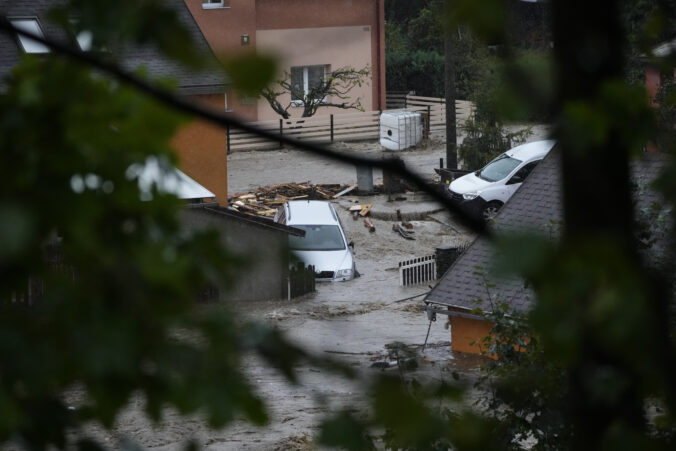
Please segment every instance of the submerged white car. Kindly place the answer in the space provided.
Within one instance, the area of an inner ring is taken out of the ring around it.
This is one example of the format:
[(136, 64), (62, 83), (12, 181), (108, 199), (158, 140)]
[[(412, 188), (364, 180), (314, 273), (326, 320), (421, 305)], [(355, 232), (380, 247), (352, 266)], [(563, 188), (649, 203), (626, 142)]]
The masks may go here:
[(277, 212), (274, 218), (276, 222), (306, 231), (305, 237), (289, 236), (289, 246), (298, 259), (304, 262), (306, 266), (313, 265), (319, 281), (344, 281), (353, 279), (355, 275), (355, 265), (351, 248), (354, 244), (348, 241), (341, 222), (332, 204), (324, 201), (288, 201)]
[(514, 193), (536, 165), (542, 160), (555, 145), (555, 140), (545, 140), (525, 144), (515, 147), (497, 157), (480, 170), (463, 176), (451, 182), (448, 188), (451, 200), (470, 214), (487, 221), (493, 218), (501, 207)]

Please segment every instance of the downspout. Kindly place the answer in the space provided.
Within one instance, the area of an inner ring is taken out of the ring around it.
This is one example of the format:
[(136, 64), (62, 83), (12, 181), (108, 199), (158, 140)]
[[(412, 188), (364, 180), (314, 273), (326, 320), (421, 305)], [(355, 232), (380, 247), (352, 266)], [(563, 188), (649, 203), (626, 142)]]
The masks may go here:
[(383, 12), (382, 16), (384, 19), (384, 0), (375, 0), (376, 43), (376, 56), (377, 78), (376, 83), (377, 97), (376, 108), (379, 112), (383, 110), (382, 99), (382, 88), (383, 68), (381, 67), (383, 46), (381, 43), (382, 36), (381, 27), (382, 26), (381, 19), (381, 11)]

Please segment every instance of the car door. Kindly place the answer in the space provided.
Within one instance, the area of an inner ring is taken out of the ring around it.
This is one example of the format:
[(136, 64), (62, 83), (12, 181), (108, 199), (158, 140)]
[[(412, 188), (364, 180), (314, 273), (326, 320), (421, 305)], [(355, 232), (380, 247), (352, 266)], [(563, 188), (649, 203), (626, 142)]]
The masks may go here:
[(511, 197), (521, 184), (527, 177), (530, 173), (541, 160), (537, 160), (530, 162), (523, 166), (505, 183), (505, 188), (508, 200)]

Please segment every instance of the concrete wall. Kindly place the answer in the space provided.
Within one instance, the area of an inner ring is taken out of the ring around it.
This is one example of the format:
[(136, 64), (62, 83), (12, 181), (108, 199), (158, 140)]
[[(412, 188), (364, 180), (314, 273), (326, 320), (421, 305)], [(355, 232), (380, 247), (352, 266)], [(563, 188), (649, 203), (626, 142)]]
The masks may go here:
[(228, 250), (246, 259), (247, 265), (240, 265), (232, 275), (236, 285), (231, 291), (220, 295), (220, 301), (247, 301), (276, 300), (281, 298), (281, 289), (288, 266), (288, 258), (286, 252), (288, 237), (286, 233), (224, 215), (207, 211), (201, 208), (187, 208), (181, 212), (180, 220), (183, 226), (190, 230), (202, 230), (206, 228), (213, 228), (219, 231), (221, 236), (221, 241)]
[[(216, 200), (223, 205), (227, 205), (228, 194), (227, 183), (227, 134), (222, 128), (201, 120), (194, 120), (180, 128), (172, 140), (172, 145), (177, 151), (179, 158), (179, 168), (184, 172), (216, 195)], [(223, 93), (215, 95), (201, 95), (189, 96), (190, 100), (220, 112), (224, 112), (225, 102)]]
[[(358, 28), (369, 37), (370, 56), (363, 61), (370, 65), (373, 72), (372, 81), (366, 90), (362, 103), (374, 110), (385, 109), (385, 59), (384, 0), (225, 0), (224, 5), (230, 8), (212, 9), (202, 9), (202, 0), (184, 0), (216, 55), (221, 56), (244, 51), (276, 51), (280, 45), (287, 50), (314, 44), (313, 52), (319, 54), (325, 61), (310, 64), (329, 64), (336, 69), (346, 52), (338, 49), (336, 62), (332, 60), (335, 47), (322, 49), (327, 41), (305, 41), (311, 34), (294, 33), (293, 30), (331, 28)], [(242, 102), (231, 92), (229, 98), (229, 107), (237, 115), (247, 120), (262, 120), (270, 117), (272, 111), (266, 103)], [(274, 42), (274, 48), (269, 47), (269, 39), (262, 43), (258, 39), (261, 31), (283, 31), (284, 29), (292, 33), (278, 36), (294, 39)], [(244, 34), (249, 36), (249, 44), (242, 47), (241, 38)], [(347, 63), (357, 68), (365, 66), (355, 59)], [(287, 70), (293, 65), (282, 59), (281, 68)], [(359, 55), (366, 54), (360, 45)], [(291, 56), (300, 56), (298, 51)], [(257, 111), (262, 106), (264, 112)], [(349, 37), (340, 38), (349, 41)]]
[(491, 322), (478, 319), (473, 319), (455, 316), (450, 316), (451, 342), (451, 347), (452, 351), (456, 351), (468, 353), (478, 354), (482, 352), (480, 345), (481, 339), (488, 336), (493, 325)]

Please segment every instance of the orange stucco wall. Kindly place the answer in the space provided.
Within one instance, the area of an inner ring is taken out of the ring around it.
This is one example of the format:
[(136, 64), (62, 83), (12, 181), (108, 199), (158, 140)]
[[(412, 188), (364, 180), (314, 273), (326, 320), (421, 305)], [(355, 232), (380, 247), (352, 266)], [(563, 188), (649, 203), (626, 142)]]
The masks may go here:
[(483, 320), (466, 318), (455, 316), (450, 316), (451, 340), (451, 347), (452, 351), (456, 351), (468, 353), (478, 354), (485, 350), (481, 349), (480, 344), (481, 339), (488, 336), (493, 325), (492, 323)]
[[(227, 136), (225, 131), (219, 127), (201, 120), (195, 120), (181, 127), (172, 140), (172, 145), (177, 151), (179, 158), (179, 168), (188, 175), (215, 194), (216, 200), (223, 205), (227, 205)], [(190, 96), (189, 99), (220, 112), (224, 110), (224, 94), (202, 95)]]
[[(206, 10), (202, 8), (202, 0), (184, 0), (216, 55), (221, 56), (245, 50), (266, 50), (265, 46), (261, 46), (256, 37), (258, 31), (345, 27), (369, 27), (370, 43), (370, 65), (373, 71), (370, 86), (370, 105), (373, 110), (381, 110), (385, 108), (385, 73), (384, 0), (224, 0), (224, 8)], [(236, 114), (248, 120), (259, 120), (259, 114), (257, 105), (242, 104), (233, 97), (228, 106)], [(316, 50), (324, 53), (321, 64), (334, 64), (332, 60), (334, 49)], [(250, 40), (248, 47), (241, 45), (241, 35), (248, 35)], [(292, 49), (303, 42), (284, 42), (287, 48)], [(282, 70), (287, 69), (292, 66), (283, 60), (280, 63)]]

